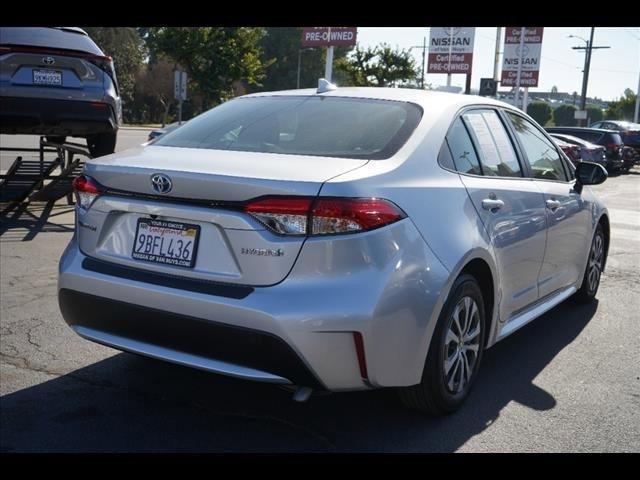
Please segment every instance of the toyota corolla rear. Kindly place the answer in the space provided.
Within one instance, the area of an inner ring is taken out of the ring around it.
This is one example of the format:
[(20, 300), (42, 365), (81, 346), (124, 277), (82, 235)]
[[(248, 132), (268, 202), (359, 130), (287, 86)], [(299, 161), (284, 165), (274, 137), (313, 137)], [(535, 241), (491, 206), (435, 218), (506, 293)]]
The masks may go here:
[(415, 325), (424, 322), (439, 293), (435, 288), (415, 303), (409, 291), (425, 284), (441, 285), (448, 276), (401, 207), (389, 199), (373, 198), (354, 189), (353, 195), (342, 197), (322, 196), (324, 183), (392, 157), (404, 148), (420, 121), (423, 109), (409, 102), (316, 95), (252, 96), (227, 102), (158, 139), (153, 145), (92, 160), (75, 183), (77, 202), (76, 233), (60, 261), (59, 302), (65, 321), (82, 337), (123, 350), (223, 374), (261, 381), (335, 390), (415, 384), (419, 379), (425, 349), (406, 347), (426, 340), (415, 334)]

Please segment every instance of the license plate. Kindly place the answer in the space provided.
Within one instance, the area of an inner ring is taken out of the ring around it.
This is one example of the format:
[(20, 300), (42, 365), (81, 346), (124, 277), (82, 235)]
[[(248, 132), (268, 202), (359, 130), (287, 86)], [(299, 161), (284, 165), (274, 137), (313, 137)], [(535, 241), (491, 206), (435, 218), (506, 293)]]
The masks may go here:
[(191, 268), (195, 265), (200, 229), (199, 225), (168, 221), (140, 218), (137, 223), (135, 240), (132, 254), (132, 258), (154, 263)]
[(55, 70), (37, 70), (33, 69), (33, 84), (42, 85), (62, 86), (62, 72)]

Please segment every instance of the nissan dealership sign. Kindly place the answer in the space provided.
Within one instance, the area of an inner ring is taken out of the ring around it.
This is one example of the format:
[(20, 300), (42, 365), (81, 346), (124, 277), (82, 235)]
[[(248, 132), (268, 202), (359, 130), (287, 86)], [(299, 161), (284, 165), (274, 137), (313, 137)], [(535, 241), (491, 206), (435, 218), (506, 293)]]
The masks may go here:
[(430, 27), (430, 33), (428, 63), (427, 73), (432, 73), (471, 74), (475, 32), (475, 27)]
[(519, 65), (520, 67), (520, 79), (519, 86), (524, 87), (538, 87), (543, 27), (525, 27), (524, 42), (521, 42), (521, 32), (523, 27), (507, 27), (506, 31), (504, 47), (501, 86), (517, 86)]
[(321, 47), (343, 45), (355, 45), (357, 38), (357, 27), (303, 27), (302, 36), (302, 47)]

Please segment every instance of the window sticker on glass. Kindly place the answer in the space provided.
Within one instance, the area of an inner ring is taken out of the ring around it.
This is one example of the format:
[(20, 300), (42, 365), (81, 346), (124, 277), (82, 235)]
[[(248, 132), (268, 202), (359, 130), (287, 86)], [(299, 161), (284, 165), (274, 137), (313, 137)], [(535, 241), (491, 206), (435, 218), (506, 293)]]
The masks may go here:
[(478, 145), (483, 155), (483, 164), (490, 167), (499, 165), (501, 162), (498, 150), (496, 147), (494, 140), (481, 112), (472, 112), (464, 115), (464, 117), (469, 123), (475, 135), (479, 145)]
[(502, 163), (508, 163), (506, 164), (517, 163), (515, 152), (502, 123), (495, 112), (484, 112), (482, 115), (488, 126), (495, 142)]

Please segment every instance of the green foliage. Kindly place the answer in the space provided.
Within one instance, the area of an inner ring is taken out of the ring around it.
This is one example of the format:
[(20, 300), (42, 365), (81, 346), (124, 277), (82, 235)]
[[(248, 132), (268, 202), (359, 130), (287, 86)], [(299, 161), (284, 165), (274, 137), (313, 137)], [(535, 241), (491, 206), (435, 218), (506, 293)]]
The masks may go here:
[(82, 27), (106, 55), (113, 57), (120, 93), (123, 100), (123, 114), (125, 118), (130, 116), (134, 97), (135, 79), (138, 72), (142, 67), (144, 58), (146, 53), (144, 44), (135, 28), (127, 27)]
[(172, 59), (188, 73), (191, 82), (201, 95), (201, 111), (234, 96), (234, 87), (241, 81), (249, 85), (259, 85), (264, 76), (265, 66), (261, 60), (261, 51), (259, 43), (265, 32), (263, 28), (233, 27), (151, 27), (145, 32), (147, 43), (154, 55), (162, 54)]
[(577, 121), (575, 118), (575, 112), (577, 109), (572, 105), (562, 105), (553, 110), (553, 116), (554, 122), (556, 126), (573, 126), (577, 125)]
[(632, 121), (633, 119), (635, 109), (636, 95), (631, 89), (627, 88), (624, 92), (623, 96), (618, 100), (609, 103), (609, 107), (606, 112), (605, 117), (606, 119), (617, 120), (623, 120)]
[[(317, 81), (324, 75), (326, 48), (305, 48), (301, 50), (302, 29), (298, 27), (270, 27), (265, 29), (265, 33), (260, 42), (262, 51), (261, 60), (265, 67), (265, 77), (260, 87), (252, 87), (251, 91), (271, 91), (297, 88), (298, 60), (300, 60), (300, 88), (311, 88), (317, 86)], [(334, 47), (334, 62), (344, 57), (352, 47)], [(334, 76), (334, 80), (341, 84), (339, 77)]]
[(533, 102), (527, 106), (527, 113), (538, 123), (542, 126), (545, 126), (552, 117), (552, 110), (549, 104), (545, 102)]
[(589, 124), (600, 121), (605, 117), (601, 108), (596, 106), (586, 106), (587, 116), (589, 120)]
[(417, 78), (417, 71), (415, 62), (409, 50), (392, 50), (389, 45), (383, 43), (376, 47), (363, 50), (358, 45), (352, 54), (335, 62), (336, 70), (344, 73), (348, 84), (355, 86), (377, 86), (382, 87), (396, 84), (398, 82), (406, 82)]

